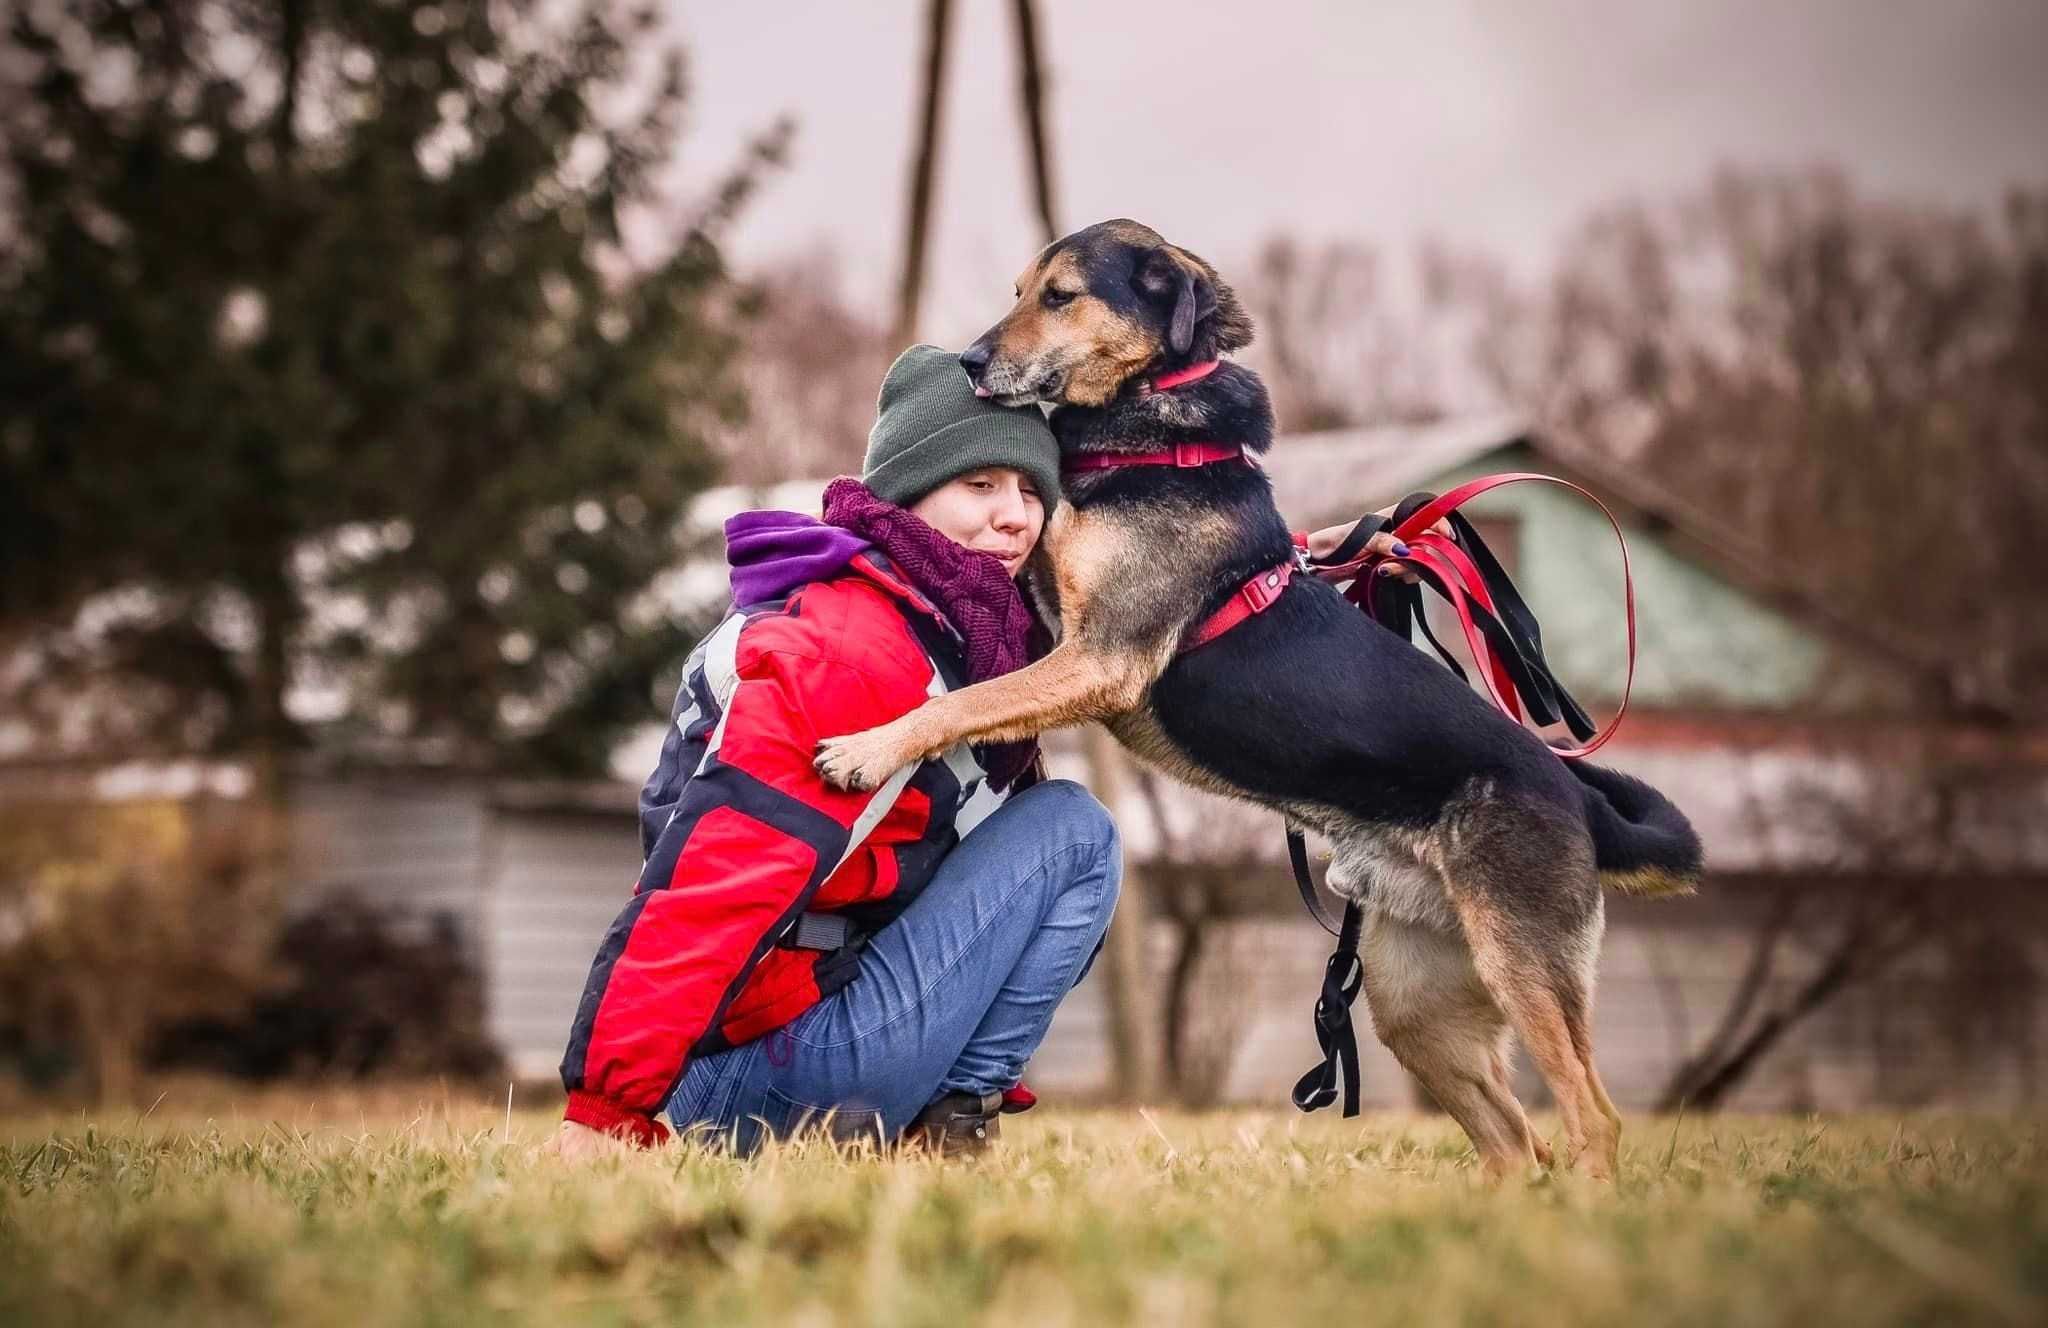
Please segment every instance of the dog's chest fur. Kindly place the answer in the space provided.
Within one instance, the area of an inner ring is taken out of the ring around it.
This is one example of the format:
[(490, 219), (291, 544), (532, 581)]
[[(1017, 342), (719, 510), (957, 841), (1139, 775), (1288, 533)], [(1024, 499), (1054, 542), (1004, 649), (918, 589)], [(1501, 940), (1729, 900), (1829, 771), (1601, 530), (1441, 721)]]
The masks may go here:
[[(1263, 474), (1236, 462), (1190, 472), (1145, 468), (1090, 475), (1069, 488), (1071, 501), (1045, 532), (1046, 558), (1034, 561), (1030, 580), (1045, 616), (1098, 652), (1148, 656), (1162, 670), (1180, 636), (1245, 579), (1288, 556), (1292, 546)], [(1243, 788), (1187, 754), (1165, 731), (1149, 697), (1106, 723), (1124, 747), (1173, 779), (1265, 808), (1327, 836), (1333, 847), (1330, 888), (1380, 913), (1443, 931), (1457, 926), (1433, 860), (1432, 831), (1375, 823), (1325, 804), (1274, 798)], [(1192, 389), (1120, 402), (1104, 410), (1061, 410), (1053, 418), (1064, 447), (1085, 451), (1138, 450), (1195, 436), (1263, 452), (1272, 439), (1271, 403), (1256, 375), (1232, 364)]]

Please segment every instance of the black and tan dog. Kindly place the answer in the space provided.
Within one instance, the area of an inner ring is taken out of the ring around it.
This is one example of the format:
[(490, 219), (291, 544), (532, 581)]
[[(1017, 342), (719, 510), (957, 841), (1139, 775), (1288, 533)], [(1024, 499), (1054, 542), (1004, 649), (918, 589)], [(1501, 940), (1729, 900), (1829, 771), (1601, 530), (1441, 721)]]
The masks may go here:
[[(1002, 741), (1098, 719), (1139, 756), (1190, 783), (1270, 807), (1331, 839), (1331, 887), (1366, 903), (1365, 986), (1378, 1035), (1464, 1128), (1495, 1175), (1550, 1158), (1509, 1088), (1508, 1030), (1518, 1032), (1556, 1097), (1573, 1165), (1606, 1177), (1615, 1166), (1620, 1123), (1593, 1062), (1591, 1005), (1603, 915), (1601, 884), (1652, 894), (1689, 890), (1701, 870), (1700, 846), (1685, 818), (1654, 789), (1610, 770), (1564, 761), (1442, 667), (1310, 577), (1296, 577), (1272, 606), (1198, 649), (1178, 654), (1184, 636), (1256, 574), (1288, 558), (1291, 540), (1263, 472), (1251, 465), (1137, 466), (1074, 473), (1030, 571), (1034, 591), (1059, 630), (1056, 648), (1024, 670), (934, 699), (894, 723), (821, 743), (817, 767), (838, 785), (869, 788), (902, 765), (963, 740)], [(1269, 397), (1255, 374), (1230, 362), (1189, 385), (1153, 391), (1153, 381), (1243, 347), (1252, 324), (1210, 265), (1137, 223), (1111, 220), (1052, 243), (1018, 278), (1016, 306), (960, 357), (975, 386), (1004, 404), (1049, 403), (1064, 456), (1145, 451), (1196, 439), (1264, 451), (1274, 432)]]

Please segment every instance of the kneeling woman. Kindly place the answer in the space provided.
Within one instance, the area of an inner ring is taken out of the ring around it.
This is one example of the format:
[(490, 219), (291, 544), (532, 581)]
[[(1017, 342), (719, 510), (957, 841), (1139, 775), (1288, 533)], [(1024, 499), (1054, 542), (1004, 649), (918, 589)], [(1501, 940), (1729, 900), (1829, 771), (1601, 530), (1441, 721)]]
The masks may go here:
[(645, 864), (634, 895), (605, 936), (591, 970), (561, 1068), (569, 1099), (557, 1147), (572, 1154), (609, 1146), (609, 1136), (648, 1145), (666, 1136), (655, 1115), (732, 1138), (742, 1150), (823, 1119), (839, 1134), (892, 1141), (909, 1134), (946, 1150), (975, 1148), (996, 1134), (996, 1117), (1062, 1000), (1087, 969), (1110, 921), (1122, 872), (1118, 838), (1105, 809), (1077, 784), (1040, 779), (1035, 742), (959, 748), (904, 770), (870, 795), (833, 790), (811, 768), (816, 741), (896, 719), (933, 693), (1000, 675), (1028, 662), (1034, 621), (1014, 580), (1058, 497), (1058, 447), (1039, 415), (977, 401), (954, 355), (917, 346), (890, 368), (860, 481), (837, 479), (827, 490), (823, 523), (791, 513), (747, 512), (727, 524), (735, 610), (691, 654), (659, 765), (640, 796)]

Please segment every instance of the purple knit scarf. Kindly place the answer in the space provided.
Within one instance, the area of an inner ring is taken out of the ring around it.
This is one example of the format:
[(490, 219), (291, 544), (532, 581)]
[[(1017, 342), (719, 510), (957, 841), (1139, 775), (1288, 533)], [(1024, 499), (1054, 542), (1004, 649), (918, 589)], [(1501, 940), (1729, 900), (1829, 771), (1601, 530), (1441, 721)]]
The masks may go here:
[[(852, 531), (880, 548), (899, 572), (937, 607), (964, 642), (967, 679), (970, 684), (1008, 674), (1031, 661), (1035, 619), (1015, 581), (1005, 572), (1000, 558), (964, 547), (907, 510), (881, 499), (855, 478), (843, 477), (833, 480), (825, 491), (824, 518), (828, 524)], [(1037, 739), (981, 746), (978, 751), (993, 788), (1005, 788), (1032, 763), (1038, 749)]]

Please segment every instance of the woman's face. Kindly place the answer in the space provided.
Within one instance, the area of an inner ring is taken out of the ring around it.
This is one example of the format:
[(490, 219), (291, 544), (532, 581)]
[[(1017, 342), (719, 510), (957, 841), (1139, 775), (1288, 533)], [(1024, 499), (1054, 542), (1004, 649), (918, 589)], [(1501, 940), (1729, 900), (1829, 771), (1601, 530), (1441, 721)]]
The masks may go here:
[(1042, 533), (1045, 516), (1044, 504), (1032, 481), (1022, 472), (1008, 467), (989, 467), (960, 475), (922, 497), (908, 509), (938, 531), (964, 546), (999, 557), (1009, 575), (1016, 576)]

